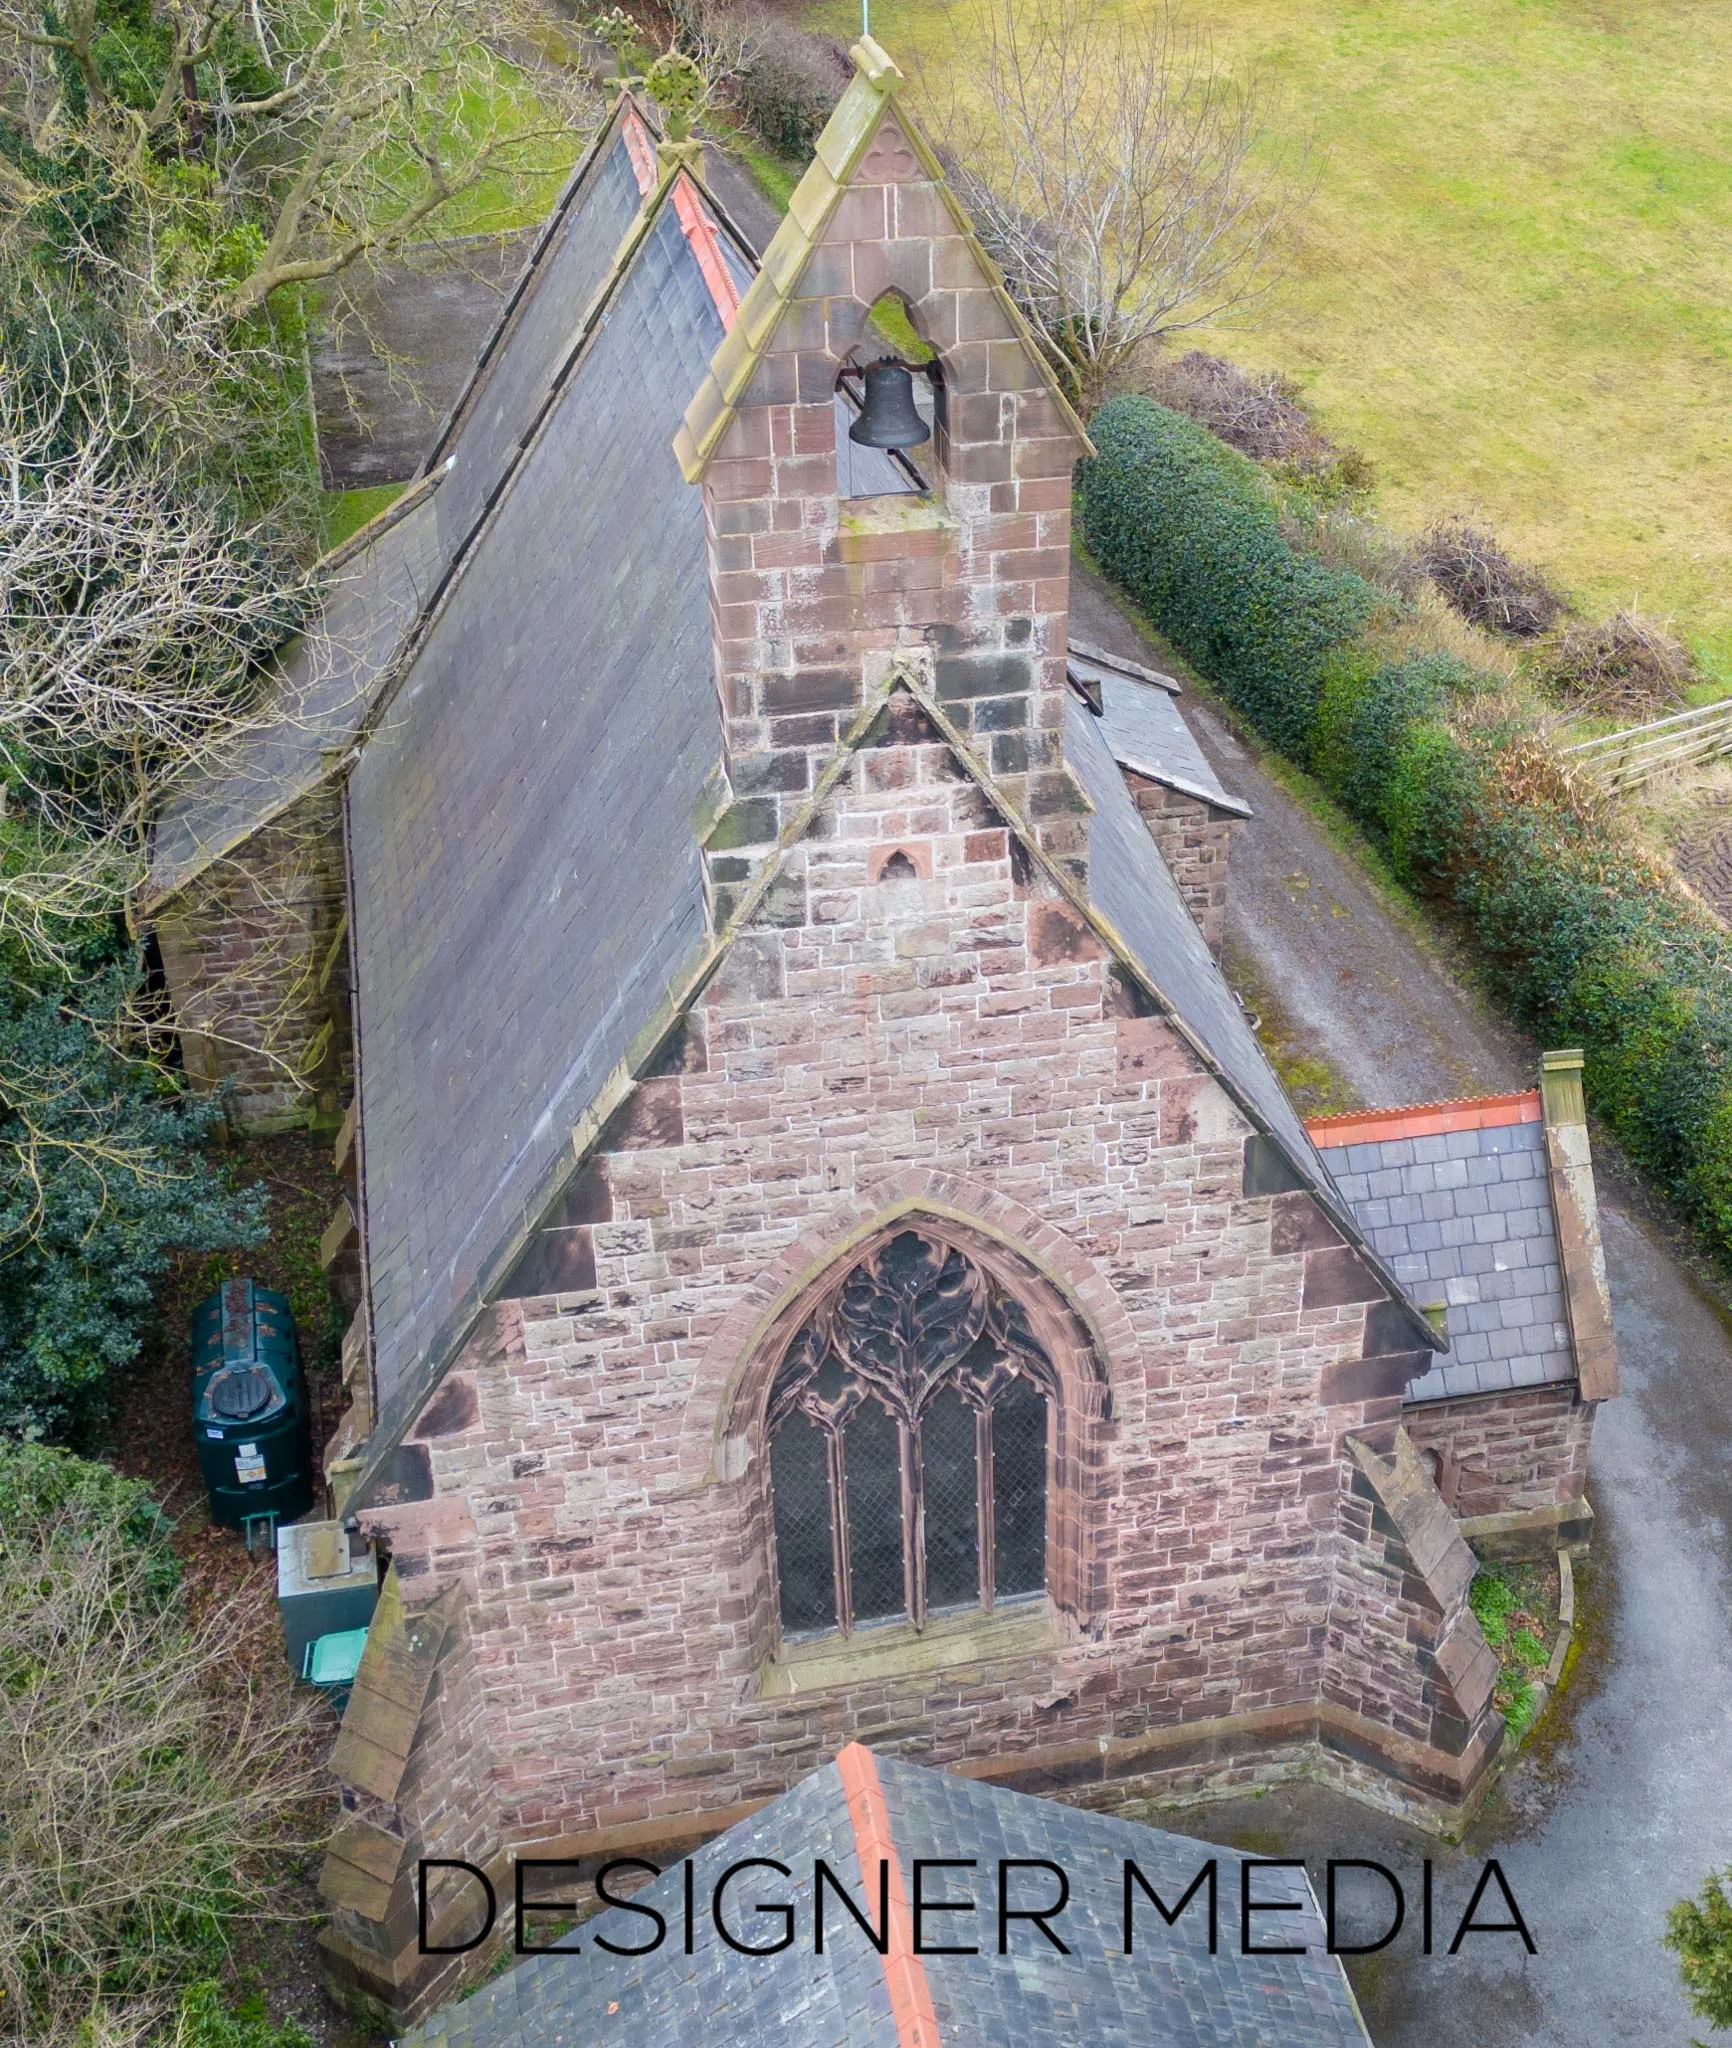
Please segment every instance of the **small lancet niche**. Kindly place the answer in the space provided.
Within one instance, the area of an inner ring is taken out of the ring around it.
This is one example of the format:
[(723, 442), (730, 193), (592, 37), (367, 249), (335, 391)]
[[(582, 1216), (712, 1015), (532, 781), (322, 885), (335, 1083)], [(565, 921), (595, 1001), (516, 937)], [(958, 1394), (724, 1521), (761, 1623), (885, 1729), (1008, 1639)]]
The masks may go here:
[(845, 500), (932, 492), (938, 488), (945, 433), (943, 368), (935, 351), (921, 337), (907, 302), (895, 291), (885, 291), (868, 311), (860, 338), (844, 360), (838, 375), (835, 397), (838, 495)]

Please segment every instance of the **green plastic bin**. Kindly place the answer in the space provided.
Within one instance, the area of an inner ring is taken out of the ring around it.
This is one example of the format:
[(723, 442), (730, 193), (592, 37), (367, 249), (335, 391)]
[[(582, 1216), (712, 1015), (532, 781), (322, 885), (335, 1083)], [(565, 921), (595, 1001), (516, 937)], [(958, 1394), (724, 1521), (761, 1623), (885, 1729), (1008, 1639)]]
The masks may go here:
[(325, 1634), (308, 1643), (303, 1662), (303, 1677), (327, 1692), (339, 1715), (345, 1709), (370, 1631), (364, 1628)]
[(324, 1635), (309, 1643), (305, 1654), (303, 1676), (317, 1686), (352, 1685), (370, 1631), (366, 1627)]

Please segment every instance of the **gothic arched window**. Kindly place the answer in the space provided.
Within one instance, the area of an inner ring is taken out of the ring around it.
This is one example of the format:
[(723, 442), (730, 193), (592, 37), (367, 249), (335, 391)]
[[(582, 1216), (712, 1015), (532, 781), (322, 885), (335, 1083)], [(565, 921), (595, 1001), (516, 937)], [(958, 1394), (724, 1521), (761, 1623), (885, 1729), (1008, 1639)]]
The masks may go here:
[(790, 1635), (903, 1617), (920, 1627), (930, 1612), (1042, 1591), (1046, 1583), (1048, 1408), (1058, 1389), (1054, 1369), (1017, 1300), (958, 1249), (906, 1229), (866, 1256), (794, 1337), (771, 1387), (768, 1415), (773, 1522), (782, 1627)]

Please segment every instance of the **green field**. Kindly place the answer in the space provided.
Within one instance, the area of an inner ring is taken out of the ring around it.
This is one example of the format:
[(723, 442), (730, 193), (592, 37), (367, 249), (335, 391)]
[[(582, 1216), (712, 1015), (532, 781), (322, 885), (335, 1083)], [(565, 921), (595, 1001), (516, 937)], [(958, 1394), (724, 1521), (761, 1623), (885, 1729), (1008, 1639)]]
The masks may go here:
[[(1199, 334), (1198, 344), (1296, 378), (1333, 436), (1365, 448), (1377, 464), (1381, 510), (1406, 527), (1455, 511), (1480, 512), (1513, 550), (1536, 560), (1592, 611), (1632, 604), (1673, 621), (1724, 681), (1732, 684), (1732, 5), (1691, 0), (1216, 0), (1197, 14), (1222, 58), (1259, 65), (1283, 89), (1282, 131), (1315, 138), (1322, 156), (1319, 185), (1285, 284), (1232, 332)], [(966, 7), (955, 0), (877, 0), (872, 31), (896, 55), (925, 49), (928, 66), (967, 66)], [(811, 22), (843, 37), (858, 33), (858, 9), (842, 0), (813, 10)]]

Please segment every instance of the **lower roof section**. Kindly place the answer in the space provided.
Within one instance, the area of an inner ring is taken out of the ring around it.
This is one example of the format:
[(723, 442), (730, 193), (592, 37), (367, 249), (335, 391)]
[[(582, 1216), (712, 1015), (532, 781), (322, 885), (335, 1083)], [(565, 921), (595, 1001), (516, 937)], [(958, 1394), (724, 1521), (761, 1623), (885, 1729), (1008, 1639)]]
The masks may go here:
[(1179, 685), (1171, 678), (1073, 639), (1067, 662), (1070, 678), (1096, 711), (1105, 738), (1119, 767), (1193, 798), (1230, 817), (1249, 818), (1250, 806), (1226, 790), (1178, 707)]
[[(1209, 1844), (882, 1756), (857, 1744), (691, 1858), (692, 1929), (687, 1953), (685, 1868), (668, 1869), (634, 1895), (422, 2024), (399, 2048), (575, 2048), (614, 2041), (641, 2048), (785, 2041), (803, 2048), (1097, 2048), (1368, 2048), (1369, 2039), (1304, 1873), (1292, 1866), (1245, 1869), (1246, 1858)], [(1241, 1899), (1248, 1879), (1253, 1900), (1254, 1955), (1241, 1947)], [(1132, 1899), (1132, 1940), (1125, 1951), (1126, 1890)], [(820, 1903), (826, 1928), (823, 1954), (815, 1946)], [(915, 1860), (944, 1859), (950, 1867), (918, 1869)], [(1046, 1908), (1046, 1930), (1028, 1916)]]
[(1540, 1092), (1532, 1092), (1371, 1111), (1315, 1120), (1308, 1126), (1366, 1237), (1415, 1299), (1441, 1312), (1450, 1352), (1405, 1391), (1411, 1403), (1571, 1382), (1576, 1375)]

